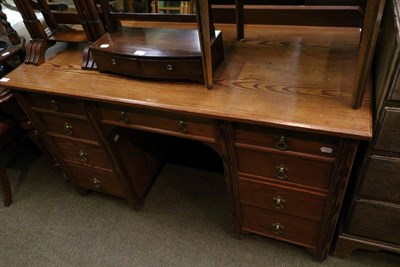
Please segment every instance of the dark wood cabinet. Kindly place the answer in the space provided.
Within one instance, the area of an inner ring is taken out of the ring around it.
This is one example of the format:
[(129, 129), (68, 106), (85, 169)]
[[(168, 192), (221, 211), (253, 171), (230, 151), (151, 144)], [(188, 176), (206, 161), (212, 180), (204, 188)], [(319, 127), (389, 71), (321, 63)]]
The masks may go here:
[(394, 0), (387, 3), (383, 17), (381, 33), (378, 42), (375, 58), (375, 99), (374, 136), (372, 142), (366, 145), (366, 152), (361, 158), (361, 168), (354, 174), (355, 188), (349, 192), (349, 202), (348, 209), (343, 211), (340, 229), (335, 248), (333, 252), (335, 256), (344, 257), (349, 256), (353, 250), (359, 249), (376, 250), (385, 250), (400, 253), (400, 235), (398, 229), (400, 229), (400, 104), (399, 100), (400, 46), (399, 15), (398, 10), (400, 1)]

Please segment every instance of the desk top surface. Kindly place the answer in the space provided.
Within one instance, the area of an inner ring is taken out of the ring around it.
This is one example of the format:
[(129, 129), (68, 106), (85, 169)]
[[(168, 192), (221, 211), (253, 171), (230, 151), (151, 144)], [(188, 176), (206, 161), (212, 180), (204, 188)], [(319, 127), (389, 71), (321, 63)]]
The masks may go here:
[(239, 42), (235, 40), (235, 33), (231, 26), (217, 25), (216, 29), (223, 29), (225, 58), (213, 73), (213, 88), (208, 90), (201, 84), (189, 82), (178, 82), (135, 79), (81, 69), (82, 47), (70, 46), (64, 50), (55, 50), (44, 65), (36, 66), (23, 64), (7, 76), (10, 80), (3, 85), (11, 88), (76, 97), (163, 110), (182, 112), (195, 115), (297, 130), (361, 139), (370, 139), (372, 134), (372, 118), (369, 95), (365, 97), (362, 108), (355, 110), (351, 108), (351, 101), (358, 50), (359, 30), (351, 28), (341, 28), (262, 26), (252, 25), (246, 26), (244, 41)]

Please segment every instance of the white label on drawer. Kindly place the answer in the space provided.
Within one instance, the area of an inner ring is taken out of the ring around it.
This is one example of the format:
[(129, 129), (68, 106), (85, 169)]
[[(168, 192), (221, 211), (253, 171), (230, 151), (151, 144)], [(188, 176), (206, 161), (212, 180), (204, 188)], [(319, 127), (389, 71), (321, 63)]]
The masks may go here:
[(6, 51), (8, 52), (3, 53), (2, 56), (3, 57), (4, 57), (10, 54), (10, 52)]
[(102, 44), (101, 43), (100, 48), (107, 48), (111, 45), (107, 44)]
[(114, 139), (114, 142), (117, 142), (118, 141), (120, 136), (117, 134), (116, 134), (113, 139)]
[(133, 55), (142, 56), (146, 54), (146, 51), (138, 50), (136, 50), (133, 54)]
[(329, 147), (321, 147), (321, 152), (325, 153), (329, 153), (329, 154), (333, 152), (333, 149)]
[(11, 79), (9, 78), (4, 77), (0, 79), (0, 82), (7, 82)]

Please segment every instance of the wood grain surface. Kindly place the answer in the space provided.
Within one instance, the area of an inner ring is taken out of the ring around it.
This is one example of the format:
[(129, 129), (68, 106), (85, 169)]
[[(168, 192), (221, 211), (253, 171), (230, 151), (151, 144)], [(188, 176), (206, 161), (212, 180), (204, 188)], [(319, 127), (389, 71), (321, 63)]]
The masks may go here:
[[(6, 77), (10, 80), (2, 85), (12, 88), (63, 95), (95, 100), (184, 113), (200, 116), (236, 121), (351, 138), (369, 140), (371, 136), (371, 112), (368, 94), (361, 109), (355, 110), (351, 108), (352, 91), (354, 83), (358, 50), (359, 30), (354, 28), (344, 28), (263, 26), (251, 25), (246, 26), (246, 39), (240, 42), (236, 41), (236, 35), (233, 25), (219, 25), (215, 28), (223, 30), (225, 59), (213, 74), (213, 90), (206, 90), (202, 84), (198, 83), (142, 80), (80, 69), (83, 47), (71, 44), (66, 50), (55, 48), (48, 52), (47, 62), (40, 66), (22, 65)], [(152, 23), (158, 27), (162, 24)]]

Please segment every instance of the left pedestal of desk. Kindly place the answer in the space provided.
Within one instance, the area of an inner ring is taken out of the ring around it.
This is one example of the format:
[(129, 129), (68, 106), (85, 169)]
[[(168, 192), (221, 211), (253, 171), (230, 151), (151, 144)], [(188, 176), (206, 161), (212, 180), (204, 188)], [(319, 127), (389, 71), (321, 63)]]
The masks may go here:
[[(48, 148), (75, 189), (82, 194), (88, 191), (95, 191), (123, 198), (136, 210), (141, 209), (146, 194), (152, 182), (154, 177), (162, 163), (162, 141), (157, 135), (145, 135), (129, 130), (102, 126), (98, 118), (94, 104), (86, 101), (71, 98), (27, 92), (14, 91), (15, 96), (41, 135)], [(150, 148), (143, 147), (144, 144), (152, 144)]]

